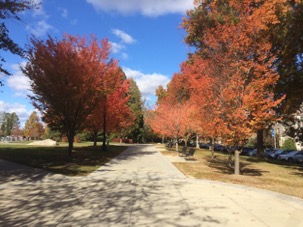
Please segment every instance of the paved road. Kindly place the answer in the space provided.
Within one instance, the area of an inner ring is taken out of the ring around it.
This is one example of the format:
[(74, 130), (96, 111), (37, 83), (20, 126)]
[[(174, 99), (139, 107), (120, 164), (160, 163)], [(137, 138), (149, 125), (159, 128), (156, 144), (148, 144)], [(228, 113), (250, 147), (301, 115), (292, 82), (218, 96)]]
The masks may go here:
[(203, 226), (255, 226), (294, 227), (303, 225), (303, 200), (264, 190), (209, 181), (190, 179), (185, 177), (163, 156), (153, 146), (142, 145), (140, 146), (133, 146), (109, 163), (87, 177), (63, 177), (59, 175), (55, 175), (2, 161), (0, 161), (0, 199), (1, 203), (0, 210), (0, 226), (111, 226), (115, 227), (124, 226), (170, 226), (174, 227)]

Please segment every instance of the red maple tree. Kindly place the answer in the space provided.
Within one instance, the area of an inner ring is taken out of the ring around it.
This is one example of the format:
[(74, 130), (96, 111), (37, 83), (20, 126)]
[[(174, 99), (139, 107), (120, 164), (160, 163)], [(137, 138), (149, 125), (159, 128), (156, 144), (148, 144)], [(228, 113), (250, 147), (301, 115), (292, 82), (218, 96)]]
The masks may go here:
[(45, 41), (32, 38), (30, 47), (28, 53), (28, 64), (22, 69), (24, 74), (31, 80), (31, 86), (34, 94), (31, 96), (34, 106), (42, 113), (44, 121), (51, 127), (58, 129), (67, 136), (69, 145), (68, 150), (68, 155), (71, 155), (75, 135), (84, 125), (86, 119), (100, 99), (100, 96), (107, 91), (103, 85), (107, 75), (117, 68), (117, 62), (110, 60), (110, 45), (107, 39), (100, 40), (99, 42), (95, 36), (86, 37), (74, 36), (65, 34), (61, 40), (54, 39), (50, 37)]
[[(104, 124), (106, 124), (106, 134), (109, 135), (112, 133), (119, 133), (122, 129), (127, 127), (133, 123), (133, 115), (128, 105), (128, 101), (130, 97), (127, 94), (129, 90), (129, 81), (124, 79), (118, 74), (111, 74), (116, 76), (111, 79), (117, 82), (114, 90), (105, 97), (101, 95), (100, 99), (92, 113), (89, 116), (86, 123), (86, 130), (92, 132), (94, 137), (94, 146), (98, 145), (97, 144), (97, 137), (98, 133), (104, 129)], [(104, 122), (104, 113), (106, 110), (106, 118)]]

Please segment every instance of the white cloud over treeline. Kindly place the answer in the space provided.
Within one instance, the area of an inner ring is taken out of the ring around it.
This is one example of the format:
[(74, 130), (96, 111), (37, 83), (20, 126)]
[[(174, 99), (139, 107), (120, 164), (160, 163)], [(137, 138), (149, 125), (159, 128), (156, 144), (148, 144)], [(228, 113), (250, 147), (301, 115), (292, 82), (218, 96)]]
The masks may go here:
[(175, 13), (184, 14), (188, 10), (193, 8), (193, 0), (126, 0), (109, 0), (111, 1), (105, 0), (85, 0), (89, 3), (92, 4), (95, 9), (107, 12), (118, 12), (124, 15), (134, 14), (135, 13), (139, 13), (145, 16), (154, 17), (169, 14)]
[(166, 86), (170, 80), (167, 76), (162, 74), (156, 73), (144, 73), (140, 71), (131, 69), (123, 66), (123, 70), (128, 78), (131, 78), (135, 80), (139, 89), (141, 93), (144, 98), (149, 99), (150, 97), (155, 95), (155, 91), (161, 84), (164, 88)]

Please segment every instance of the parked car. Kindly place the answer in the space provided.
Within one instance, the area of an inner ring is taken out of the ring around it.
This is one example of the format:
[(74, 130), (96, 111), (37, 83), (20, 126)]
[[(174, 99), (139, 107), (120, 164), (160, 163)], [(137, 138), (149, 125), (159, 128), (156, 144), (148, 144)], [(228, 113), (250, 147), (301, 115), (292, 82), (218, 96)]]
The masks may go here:
[(227, 152), (227, 148), (225, 146), (218, 144), (214, 144), (214, 150), (216, 151), (223, 152)]
[(288, 153), (292, 151), (293, 150), (277, 150), (273, 155), (273, 159), (278, 159), (279, 155), (283, 155)]
[(243, 147), (241, 152), (240, 155), (243, 155), (248, 156), (249, 154), (249, 152), (251, 152), (256, 148), (244, 147)]
[(257, 154), (257, 149), (254, 149), (248, 152), (248, 156), (256, 156)]
[(286, 154), (282, 154), (278, 156), (279, 161), (280, 160), (289, 161), (293, 161), (293, 159), (294, 155), (295, 155), (301, 151), (291, 151)]
[(268, 148), (267, 147), (264, 151), (264, 156), (267, 157), (273, 153), (274, 153), (274, 149)]
[(303, 163), (303, 151), (299, 151), (299, 152), (294, 155), (294, 156), (289, 158), (289, 161), (299, 163)]
[(199, 147), (203, 149), (204, 148), (205, 149), (209, 149), (210, 145), (209, 143), (205, 144), (207, 143), (199, 143)]
[(281, 153), (282, 155), (283, 150), (279, 149), (275, 149), (271, 150), (271, 152), (266, 152), (265, 155), (267, 158), (272, 159), (276, 159)]

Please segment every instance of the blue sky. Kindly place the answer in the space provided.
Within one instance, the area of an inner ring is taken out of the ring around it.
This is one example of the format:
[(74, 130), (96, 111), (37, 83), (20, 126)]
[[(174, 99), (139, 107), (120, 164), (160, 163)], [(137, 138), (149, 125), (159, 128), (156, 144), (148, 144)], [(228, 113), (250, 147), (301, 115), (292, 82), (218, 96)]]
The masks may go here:
[[(143, 96), (149, 104), (153, 104), (155, 100), (154, 93), (156, 88), (160, 85), (166, 85), (174, 73), (179, 71), (179, 65), (186, 59), (189, 48), (183, 41), (186, 32), (179, 27), (186, 10), (193, 8), (193, 0), (69, 0), (34, 0), (41, 3), (41, 9), (24, 12), (21, 16), (22, 21), (10, 20), (6, 21), (12, 38), (22, 47), (26, 45), (32, 34), (41, 39), (45, 39), (47, 34), (60, 39), (64, 33), (76, 35), (86, 35), (95, 34), (99, 39), (108, 38), (112, 45), (112, 57), (118, 59), (121, 66), (128, 77), (132, 77), (136, 81)], [(9, 70), (13, 75), (9, 77), (1, 77), (5, 84), (1, 89), (0, 111), (17, 112), (23, 126), (24, 122), (34, 109), (26, 95), (30, 94), (30, 88), (28, 79), (22, 75), (18, 65), (26, 64), (25, 60), (6, 52), (1, 54), (6, 60), (5, 68)]]

